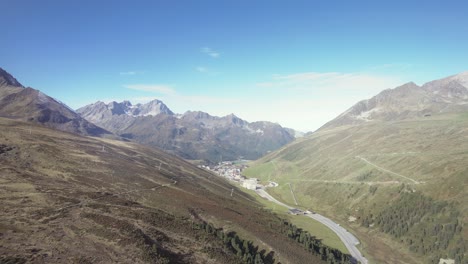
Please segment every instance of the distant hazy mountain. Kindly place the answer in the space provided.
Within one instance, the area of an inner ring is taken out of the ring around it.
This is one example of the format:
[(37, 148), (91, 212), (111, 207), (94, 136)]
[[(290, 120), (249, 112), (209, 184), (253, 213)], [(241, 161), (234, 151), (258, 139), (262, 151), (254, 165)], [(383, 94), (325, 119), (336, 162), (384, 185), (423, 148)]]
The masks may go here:
[(111, 133), (87, 121), (81, 117), (66, 105), (39, 91), (29, 87), (26, 88), (17, 81), (11, 74), (0, 68), (0, 116), (29, 121), (41, 124), (64, 131), (86, 135), (100, 136), (101, 135), (111, 135)]
[(181, 115), (175, 115), (162, 101), (155, 100), (145, 104), (132, 105), (128, 100), (120, 103), (114, 102), (107, 104), (100, 102), (88, 105), (77, 110), (80, 115), (89, 121), (117, 134), (144, 144), (160, 147), (187, 159), (204, 160), (215, 162), (222, 160), (232, 160), (240, 158), (249, 159), (255, 159), (290, 142), (294, 139), (294, 135), (280, 125), (269, 122), (248, 122), (239, 118), (232, 114), (224, 117), (216, 117), (200, 111), (189, 111)]
[(463, 73), (427, 83), (422, 86), (419, 86), (411, 82), (393, 89), (388, 89), (383, 91), (370, 99), (361, 101), (356, 104), (336, 118), (323, 126), (322, 129), (346, 125), (353, 125), (371, 121), (384, 121), (399, 120), (423, 117), (441, 113), (462, 112), (468, 110), (468, 71)]

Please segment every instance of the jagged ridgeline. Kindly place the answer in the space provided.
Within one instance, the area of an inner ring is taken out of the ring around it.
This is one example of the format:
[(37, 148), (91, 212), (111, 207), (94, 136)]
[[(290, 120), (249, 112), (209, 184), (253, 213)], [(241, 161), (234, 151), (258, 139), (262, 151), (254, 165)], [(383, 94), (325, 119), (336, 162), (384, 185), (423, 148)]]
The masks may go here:
[(290, 142), (296, 137), (293, 130), (282, 127), (278, 124), (262, 121), (250, 123), (232, 114), (224, 117), (216, 117), (200, 111), (189, 111), (181, 115), (175, 114), (162, 102), (158, 100), (154, 100), (148, 103), (132, 105), (129, 101), (105, 103), (99, 102), (85, 106), (76, 111), (87, 120), (125, 138), (147, 145), (158, 147), (184, 158), (192, 160), (204, 160), (210, 163), (216, 163), (221, 161), (243, 159), (256, 159)]
[(58, 100), (30, 87), (26, 88), (14, 78), (11, 74), (0, 68), (0, 116), (18, 119), (44, 125), (53, 128), (82, 135), (129, 140), (150, 146), (157, 147), (183, 158), (193, 160), (200, 160), (206, 163), (217, 163), (221, 161), (243, 159), (256, 159), (294, 140), (295, 136), (301, 134), (289, 128), (284, 128), (278, 124), (264, 121), (248, 122), (232, 114), (224, 117), (216, 117), (200, 111), (188, 111), (183, 114), (174, 114), (162, 101), (156, 100), (143, 104), (132, 105), (129, 101), (105, 103), (99, 102), (80, 108), (76, 112)]

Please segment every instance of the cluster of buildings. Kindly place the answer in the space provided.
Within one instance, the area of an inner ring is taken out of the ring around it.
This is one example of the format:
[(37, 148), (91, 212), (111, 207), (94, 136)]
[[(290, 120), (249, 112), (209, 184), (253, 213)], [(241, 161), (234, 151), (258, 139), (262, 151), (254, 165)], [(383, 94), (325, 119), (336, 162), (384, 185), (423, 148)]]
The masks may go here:
[(257, 188), (258, 181), (256, 178), (252, 178), (246, 179), (246, 177), (241, 174), (244, 169), (247, 168), (247, 165), (243, 164), (236, 163), (228, 161), (224, 161), (226, 162), (222, 162), (215, 166), (199, 165), (199, 167), (209, 170), (219, 175), (219, 176), (227, 178), (229, 180), (239, 183), (242, 187), (253, 190)]
[(294, 215), (301, 215), (316, 214), (314, 211), (307, 210), (305, 211), (295, 208), (292, 208), (288, 210), (288, 213)]
[(255, 178), (248, 178), (250, 179), (245, 179), (242, 183), (242, 187), (247, 188), (245, 189), (256, 190), (258, 185), (258, 180)]

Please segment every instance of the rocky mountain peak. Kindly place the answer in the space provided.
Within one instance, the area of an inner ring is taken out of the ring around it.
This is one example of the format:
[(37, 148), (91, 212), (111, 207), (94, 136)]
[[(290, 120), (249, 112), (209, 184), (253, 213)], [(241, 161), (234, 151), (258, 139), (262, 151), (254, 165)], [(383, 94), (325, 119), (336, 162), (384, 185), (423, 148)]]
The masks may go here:
[(106, 116), (118, 116), (122, 115), (138, 117), (139, 116), (155, 116), (161, 114), (173, 115), (174, 114), (162, 101), (158, 100), (154, 100), (149, 102), (145, 104), (139, 104), (133, 105), (130, 101), (126, 100), (120, 103), (114, 101), (107, 104), (99, 102), (85, 106), (76, 111), (86, 118), (96, 121), (94, 117), (105, 115)]
[(121, 103), (119, 103), (114, 101), (108, 104), (108, 109), (111, 110), (112, 114), (115, 115), (121, 115), (126, 114), (127, 111), (126, 106), (123, 102)]
[(182, 118), (187, 119), (203, 120), (204, 119), (213, 119), (214, 117), (209, 114), (205, 112), (199, 111), (188, 111), (183, 114)]
[(4, 86), (23, 87), (23, 85), (16, 80), (13, 76), (6, 71), (4, 69), (0, 68), (0, 87)]
[(354, 125), (371, 121), (392, 121), (418, 118), (422, 118), (436, 114), (443, 113), (462, 112), (468, 110), (468, 72), (462, 72), (462, 73), (426, 83), (422, 86), (418, 86), (414, 82), (410, 82), (395, 88), (385, 90), (373, 97), (359, 102), (333, 120), (324, 125), (322, 128), (342, 126), (343, 125)]
[(99, 136), (109, 136), (111, 133), (85, 120), (63, 103), (49, 96), (38, 90), (29, 87), (25, 88), (12, 76), (4, 70), (0, 68), (0, 87), (5, 87), (0, 93), (0, 116), (13, 118), (41, 124), (45, 126), (65, 131), (84, 135)]
[(423, 85), (423, 89), (436, 95), (448, 98), (468, 98), (468, 71), (442, 79), (429, 82)]
[(247, 124), (247, 122), (241, 119), (232, 113), (232, 114), (225, 116), (224, 119), (227, 120), (227, 121), (239, 126), (243, 126)]
[[(452, 82), (454, 81), (467, 88), (468, 88), (468, 71), (465, 71), (460, 73), (446, 78), (446, 80), (447, 81)], [(441, 79), (444, 80), (445, 80), (445, 79)]]
[(144, 104), (140, 104), (130, 110), (131, 113), (136, 116), (155, 116), (159, 114), (164, 114), (171, 115), (175, 114), (161, 101), (156, 99)]

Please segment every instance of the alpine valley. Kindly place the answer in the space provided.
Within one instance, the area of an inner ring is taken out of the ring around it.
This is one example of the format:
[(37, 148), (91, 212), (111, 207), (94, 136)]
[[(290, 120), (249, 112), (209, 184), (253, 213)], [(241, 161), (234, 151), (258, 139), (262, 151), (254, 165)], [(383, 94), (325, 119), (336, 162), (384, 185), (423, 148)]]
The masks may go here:
[(248, 122), (233, 115), (216, 117), (200, 111), (175, 114), (161, 101), (132, 105), (129, 101), (91, 104), (74, 111), (59, 101), (33, 88), (26, 88), (7, 72), (0, 68), (0, 156), (2, 223), (0, 227), (1, 243), (2, 263), (37, 263), (60, 262), (85, 263), (103, 262), (206, 263), (302, 263), (309, 262), (354, 263), (351, 256), (327, 245), (290, 222), (305, 223), (267, 211), (259, 200), (223, 179), (180, 158), (215, 163), (222, 160), (257, 159), (242, 173), (249, 177), (259, 178), (264, 186), (275, 184), (266, 191), (282, 202), (329, 216), (355, 234), (361, 242), (359, 249), (371, 263), (438, 263), (440, 259), (452, 259), (457, 263), (467, 262), (468, 217), (468, 72), (429, 82), (421, 86), (411, 83), (383, 91), (370, 99), (361, 101), (314, 132), (295, 138), (297, 132), (269, 122)]
[[(306, 263), (326, 263), (333, 259), (334, 263), (354, 263), (351, 256), (323, 243), (312, 234), (304, 231), (281, 217), (264, 208), (253, 196), (247, 194), (221, 177), (162, 150), (123, 140), (107, 131), (90, 123), (63, 104), (37, 90), (24, 88), (12, 75), (0, 70), (0, 188), (0, 263)], [(248, 124), (232, 116), (225, 118), (207, 118), (216, 126), (223, 122), (239, 124), (239, 129), (268, 129), (267, 125)], [(143, 105), (138, 108), (139, 114), (153, 113), (154, 107), (146, 113)]]

